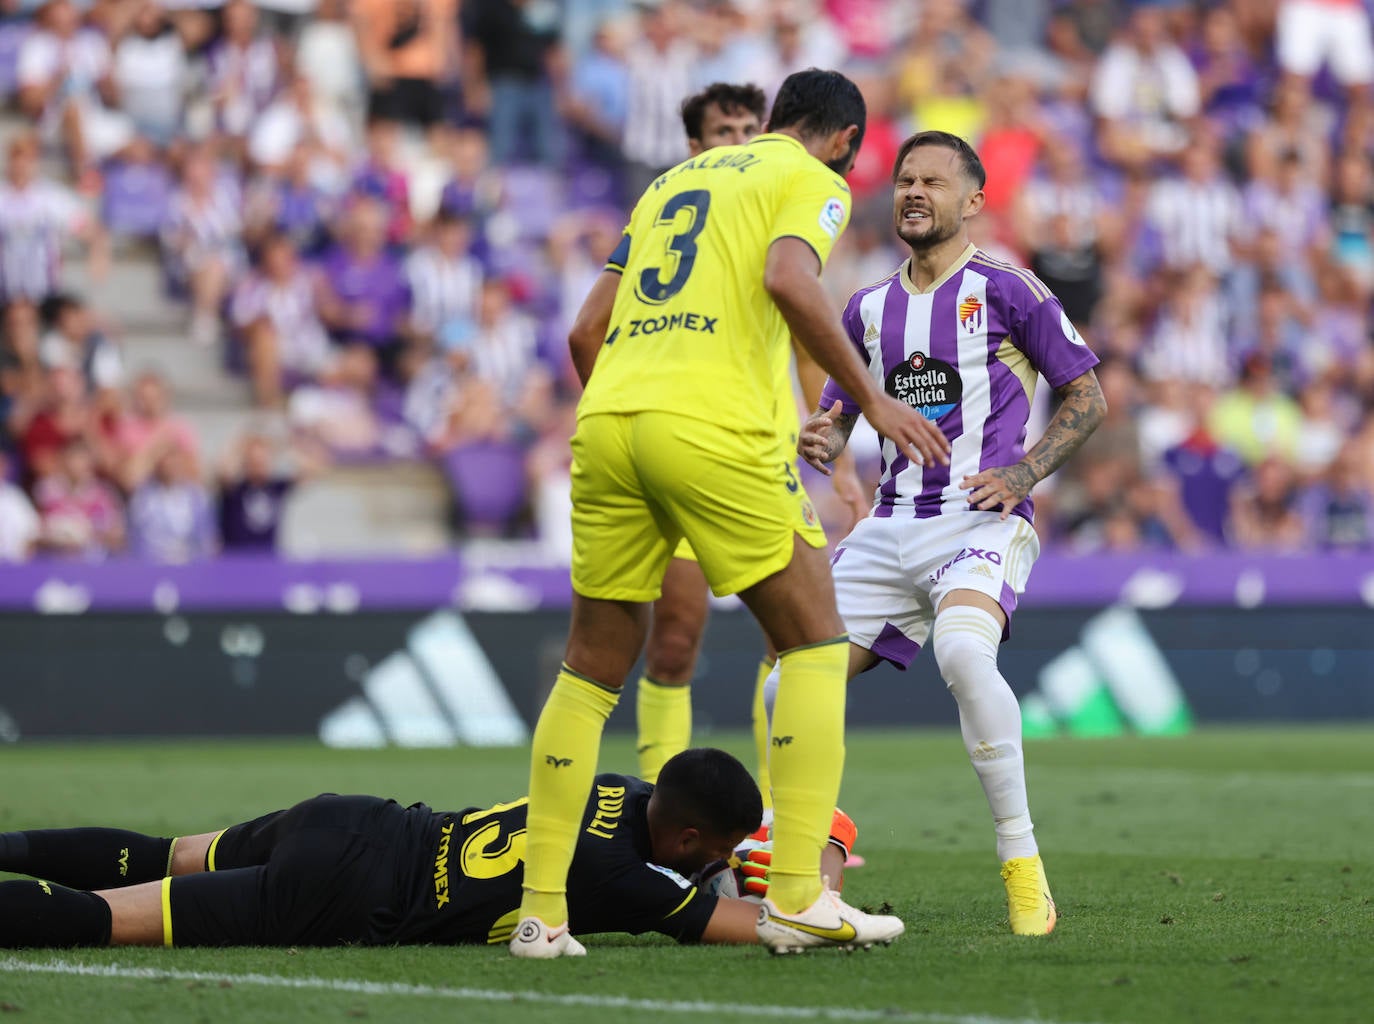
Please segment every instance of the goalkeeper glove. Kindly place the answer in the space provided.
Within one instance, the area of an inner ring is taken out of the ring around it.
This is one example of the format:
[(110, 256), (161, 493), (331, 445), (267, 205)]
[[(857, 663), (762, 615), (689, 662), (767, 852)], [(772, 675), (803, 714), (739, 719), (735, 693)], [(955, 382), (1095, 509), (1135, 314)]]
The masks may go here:
[[(770, 882), (772, 851), (772, 842), (768, 841), (750, 850), (738, 869), (740, 894), (762, 898), (767, 896)], [(829, 841), (837, 846), (847, 859), (851, 854), (857, 838), (857, 828), (852, 819), (841, 809), (836, 808), (832, 820)]]

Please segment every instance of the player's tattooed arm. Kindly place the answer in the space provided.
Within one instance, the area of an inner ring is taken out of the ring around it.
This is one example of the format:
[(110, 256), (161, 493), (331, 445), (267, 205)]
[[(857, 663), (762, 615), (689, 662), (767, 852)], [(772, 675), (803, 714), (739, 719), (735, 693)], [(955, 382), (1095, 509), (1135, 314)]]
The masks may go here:
[(1012, 509), (1029, 495), (1033, 487), (1065, 463), (1082, 445), (1104, 419), (1107, 409), (1106, 401), (1094, 372), (1089, 370), (1055, 390), (1061, 402), (1044, 435), (1018, 463), (1010, 466), (996, 467), (964, 478), (961, 486), (971, 490), (969, 503), (982, 510), (1000, 508), (1004, 520)]
[(803, 426), (798, 439), (798, 453), (811, 465), (827, 476), (831, 473), (829, 465), (844, 451), (858, 417), (858, 414), (846, 414), (841, 411), (843, 405), (837, 400), (829, 410), (821, 409), (811, 415)]

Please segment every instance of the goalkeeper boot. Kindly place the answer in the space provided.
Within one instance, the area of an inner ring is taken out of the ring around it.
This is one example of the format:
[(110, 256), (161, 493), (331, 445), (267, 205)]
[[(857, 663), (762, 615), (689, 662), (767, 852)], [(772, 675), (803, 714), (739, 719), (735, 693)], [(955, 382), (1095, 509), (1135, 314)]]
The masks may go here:
[(1048, 886), (1042, 861), (1038, 855), (1012, 859), (1002, 863), (1001, 874), (1007, 890), (1010, 927), (1015, 935), (1046, 935), (1054, 929), (1057, 918), (1056, 908)]
[(548, 959), (564, 956), (586, 956), (586, 948), (572, 936), (566, 923), (552, 929), (537, 917), (525, 917), (518, 923), (509, 945), (511, 954), (519, 958)]
[(782, 914), (767, 897), (762, 901), (756, 927), (759, 940), (774, 954), (801, 952), (811, 948), (830, 947), (843, 949), (870, 948), (876, 944), (889, 945), (906, 930), (903, 922), (895, 916), (869, 914), (845, 903), (838, 893), (829, 888), (829, 880), (825, 878), (823, 892), (810, 907), (796, 914)]

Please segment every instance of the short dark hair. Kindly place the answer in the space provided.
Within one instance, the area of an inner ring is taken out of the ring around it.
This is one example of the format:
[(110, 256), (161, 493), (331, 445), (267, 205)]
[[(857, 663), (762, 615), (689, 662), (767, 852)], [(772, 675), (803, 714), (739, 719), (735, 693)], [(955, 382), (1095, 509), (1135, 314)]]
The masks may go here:
[(40, 302), (38, 308), (40, 320), (45, 327), (50, 328), (54, 326), (65, 313), (83, 308), (85, 304), (81, 299), (72, 293), (62, 292), (57, 292), (49, 295)]
[(655, 786), (664, 815), (679, 827), (692, 827), (721, 836), (752, 832), (758, 828), (762, 818), (762, 798), (753, 777), (740, 761), (725, 751), (714, 748), (692, 748), (675, 755), (661, 769)]
[(766, 97), (763, 91), (752, 83), (740, 84), (717, 82), (683, 101), (679, 112), (688, 138), (700, 141), (706, 107), (714, 104), (727, 116), (742, 111), (750, 112), (762, 122), (766, 111)]
[(851, 155), (858, 152), (866, 129), (866, 104), (857, 85), (839, 72), (813, 68), (788, 75), (774, 100), (768, 127), (771, 132), (789, 128), (794, 129), (804, 136), (828, 135), (853, 124), (858, 126), (858, 132), (851, 144)]
[(903, 162), (914, 149), (924, 146), (935, 146), (953, 150), (959, 156), (964, 174), (979, 189), (983, 188), (986, 182), (986, 173), (978, 154), (963, 138), (948, 132), (936, 130), (928, 130), (916, 133), (903, 142), (897, 153), (893, 167), (892, 176), (894, 183)]

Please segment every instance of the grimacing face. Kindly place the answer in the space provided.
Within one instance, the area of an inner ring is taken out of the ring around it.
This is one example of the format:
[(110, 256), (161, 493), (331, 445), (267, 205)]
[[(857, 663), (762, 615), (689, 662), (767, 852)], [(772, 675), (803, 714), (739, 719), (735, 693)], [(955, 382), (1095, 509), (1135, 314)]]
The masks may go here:
[(913, 148), (902, 161), (894, 180), (894, 219), (898, 237), (915, 250), (930, 249), (958, 235), (961, 230), (970, 199), (977, 191), (964, 173), (960, 159), (955, 150), (939, 145), (925, 145)]

